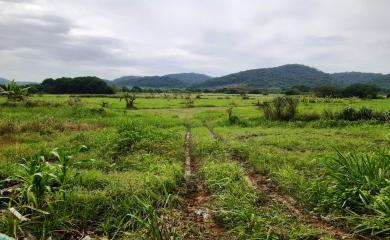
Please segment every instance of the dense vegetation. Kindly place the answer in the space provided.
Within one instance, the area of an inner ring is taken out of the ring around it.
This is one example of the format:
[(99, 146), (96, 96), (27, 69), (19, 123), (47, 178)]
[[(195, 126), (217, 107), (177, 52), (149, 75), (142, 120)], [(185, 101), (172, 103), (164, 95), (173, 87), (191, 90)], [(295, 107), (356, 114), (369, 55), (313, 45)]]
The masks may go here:
[(346, 86), (357, 83), (369, 83), (378, 78), (382, 77), (383, 75), (384, 74), (376, 73), (372, 73), (354, 72), (345, 72), (341, 73), (335, 73), (330, 75), (336, 80), (338, 86)]
[[(374, 85), (383, 91), (388, 92), (390, 89), (390, 75), (386, 75), (374, 73), (350, 72), (329, 74), (307, 66), (296, 64), (289, 64), (278, 67), (254, 69), (231, 74), (225, 76), (213, 78), (204, 74), (194, 73), (185, 73), (169, 74), (161, 76), (126, 76), (111, 80), (102, 80), (107, 84), (112, 87), (117, 91), (124, 87), (128, 89), (139, 87), (149, 91), (158, 89), (180, 91), (186, 90), (196, 92), (216, 92), (233, 94), (238, 93), (270, 93), (285, 92), (290, 95), (295, 95), (310, 91), (310, 89), (326, 86), (333, 86), (337, 88), (344, 88), (350, 85), (357, 84), (367, 84)], [(0, 85), (10, 82), (8, 80), (0, 78)], [(34, 92), (43, 91), (37, 86), (32, 86)], [(31, 83), (25, 82), (18, 82), (19, 85), (32, 85)], [(47, 89), (52, 93), (59, 93), (51, 89)], [(82, 79), (85, 77), (80, 77), (76, 79)]]
[(204, 88), (218, 87), (235, 86), (241, 86), (250, 89), (254, 88), (261, 89), (269, 89), (267, 88), (282, 89), (298, 85), (304, 85), (308, 87), (315, 87), (321, 85), (328, 85), (333, 83), (333, 80), (330, 75), (312, 68), (302, 65), (292, 64), (271, 68), (264, 68), (244, 71), (217, 78), (210, 79), (201, 84), (197, 85), (197, 87)]
[(110, 94), (114, 91), (102, 80), (96, 77), (82, 77), (68, 78), (62, 77), (64, 78), (53, 79), (49, 78), (44, 80), (41, 85), (42, 87), (42, 92), (47, 93), (67, 94), (71, 93), (80, 94)]
[(129, 77), (123, 77), (113, 80), (113, 84), (120, 86), (134, 87), (135, 86), (139, 87), (156, 88), (183, 88), (187, 86), (185, 83), (177, 79), (169, 77), (163, 76), (157, 76), (135, 77), (131, 76)]
[(203, 74), (191, 73), (180, 73), (176, 74), (170, 74), (162, 76), (126, 76), (115, 79), (111, 82), (107, 82), (110, 84), (120, 86), (133, 87), (138, 86), (136, 87), (155, 88), (167, 88), (165, 89), (174, 88), (183, 88), (188, 87), (194, 84), (202, 82), (211, 78), (208, 76)]
[(390, 74), (387, 74), (373, 80), (371, 83), (381, 88), (382, 89), (387, 89), (385, 90), (390, 91)]
[(332, 86), (322, 86), (314, 89), (315, 94), (319, 97), (334, 97), (339, 98), (343, 97), (348, 98), (348, 97), (369, 98), (377, 98), (380, 90), (376, 85), (357, 83), (358, 84), (353, 84), (344, 88), (339, 88)]

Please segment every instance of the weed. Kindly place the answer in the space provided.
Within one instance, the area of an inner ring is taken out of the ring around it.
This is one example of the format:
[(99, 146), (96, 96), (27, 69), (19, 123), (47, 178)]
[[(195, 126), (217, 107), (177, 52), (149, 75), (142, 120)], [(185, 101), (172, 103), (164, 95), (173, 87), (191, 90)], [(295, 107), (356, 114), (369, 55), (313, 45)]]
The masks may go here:
[(277, 120), (291, 120), (295, 118), (297, 112), (298, 100), (295, 99), (290, 97), (275, 97), (272, 102), (264, 102), (263, 105), (263, 109), (264, 115), (266, 119)]
[(191, 95), (187, 95), (185, 98), (185, 106), (188, 108), (193, 108), (194, 106), (194, 101), (191, 97)]
[(227, 108), (228, 120), (230, 124), (235, 124), (239, 122), (239, 118), (235, 115), (233, 113), (233, 107), (231, 106), (228, 108)]
[(30, 161), (25, 160), (25, 163), (20, 165), (23, 167), (24, 171), (20, 177), (22, 184), (22, 189), (21, 194), (24, 199), (35, 207), (40, 208), (47, 204), (45, 197), (47, 193), (51, 191), (51, 185), (54, 181), (56, 177), (53, 173), (52, 168), (46, 161), (44, 156), (36, 156), (29, 160)]
[(338, 157), (332, 159), (327, 163), (328, 173), (334, 180), (334, 189), (340, 199), (339, 200), (339, 207), (351, 209), (353, 211), (359, 213), (365, 213), (367, 210), (366, 205), (372, 201), (372, 197), (378, 194), (382, 188), (386, 187), (390, 178), (390, 156), (383, 153), (374, 154), (363, 154), (359, 155), (355, 154), (342, 154), (338, 151)]

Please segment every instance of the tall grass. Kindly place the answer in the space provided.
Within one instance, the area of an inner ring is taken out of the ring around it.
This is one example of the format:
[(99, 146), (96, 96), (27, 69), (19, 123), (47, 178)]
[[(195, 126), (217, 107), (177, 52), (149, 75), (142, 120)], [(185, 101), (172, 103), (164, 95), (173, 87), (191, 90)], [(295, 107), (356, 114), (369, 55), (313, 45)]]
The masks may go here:
[(336, 208), (344, 209), (351, 214), (350, 220), (356, 223), (358, 231), (371, 231), (371, 234), (381, 234), (390, 236), (390, 229), (388, 223), (390, 223), (390, 155), (381, 151), (379, 152), (364, 154), (343, 154), (338, 151), (338, 156), (328, 161), (326, 166), (328, 175), (331, 179), (329, 186), (330, 190), (327, 198), (332, 198), (332, 202), (336, 204)]

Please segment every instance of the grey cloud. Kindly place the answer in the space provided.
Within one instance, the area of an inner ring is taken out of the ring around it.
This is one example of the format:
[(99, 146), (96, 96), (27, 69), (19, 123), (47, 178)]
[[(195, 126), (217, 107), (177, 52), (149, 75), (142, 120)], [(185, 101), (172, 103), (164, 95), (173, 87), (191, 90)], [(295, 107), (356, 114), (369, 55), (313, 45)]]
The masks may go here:
[(359, 70), (389, 72), (390, 66), (388, 62), (390, 33), (387, 24), (390, 20), (390, 16), (387, 12), (390, 2), (386, 0), (347, 0), (343, 1), (333, 0), (326, 1), (318, 0), (277, 0), (273, 1), (259, 0), (217, 0), (213, 1), (199, 0), (154, 0), (146, 2), (142, 0), (127, 1), (121, 0), (106, 1), (102, 0), (66, 0), (0, 0), (0, 76), (10, 78), (14, 76), (20, 79), (37, 81), (49, 76), (74, 75), (97, 75), (108, 78), (129, 74), (159, 74), (183, 71), (198, 71), (217, 76), (249, 68), (266, 67), (289, 63), (302, 63), (313, 66), (325, 71)]

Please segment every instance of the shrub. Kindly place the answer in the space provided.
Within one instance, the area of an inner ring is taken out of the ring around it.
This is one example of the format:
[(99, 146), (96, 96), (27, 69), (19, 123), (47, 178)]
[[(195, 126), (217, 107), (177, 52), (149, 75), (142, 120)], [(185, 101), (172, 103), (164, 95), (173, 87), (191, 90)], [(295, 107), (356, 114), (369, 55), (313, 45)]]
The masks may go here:
[(299, 95), (303, 93), (297, 89), (293, 88), (286, 90), (285, 93), (287, 95)]
[(342, 95), (345, 97), (350, 97), (369, 98), (376, 98), (378, 94), (379, 90), (379, 89), (377, 86), (369, 84), (362, 84), (358, 83), (360, 84), (353, 84), (347, 87), (342, 91)]
[(228, 120), (230, 124), (235, 124), (239, 122), (239, 118), (233, 114), (233, 107), (231, 106), (226, 110), (228, 114)]
[(315, 95), (318, 97), (341, 97), (342, 94), (341, 93), (342, 91), (336, 87), (332, 86), (321, 86), (314, 89)]
[(190, 98), (192, 97), (189, 95), (185, 97), (185, 106), (188, 108), (193, 108), (194, 106), (194, 100)]
[(243, 100), (247, 100), (251, 98), (246, 94), (244, 93), (245, 94), (241, 94), (241, 96)]
[(359, 109), (355, 109), (351, 107), (347, 107), (338, 112), (334, 112), (330, 110), (324, 110), (323, 115), (323, 117), (327, 119), (340, 120), (352, 121), (369, 120), (374, 120), (383, 122), (390, 121), (390, 111), (383, 111), (385, 112), (375, 111), (367, 107), (363, 107)]
[(310, 113), (308, 114), (300, 114), (297, 118), (297, 120), (306, 121), (313, 121), (320, 120), (321, 117), (322, 116), (316, 113)]
[(390, 111), (385, 111), (383, 112), (374, 112), (373, 114), (373, 118), (379, 121), (385, 122), (389, 122), (390, 120)]
[(325, 109), (322, 114), (325, 119), (335, 119), (335, 114), (332, 110), (326, 109)]
[(130, 95), (129, 93), (125, 93), (120, 99), (121, 102), (122, 97), (125, 101), (127, 110), (128, 109), (135, 109), (134, 103), (136, 99), (136, 98), (135, 94)]
[(69, 103), (67, 104), (73, 108), (76, 108), (81, 106), (82, 104), (81, 99), (78, 97), (76, 97), (70, 96), (67, 103)]
[(277, 120), (290, 120), (294, 119), (297, 113), (298, 100), (290, 97), (277, 97), (271, 102), (264, 102), (263, 107), (264, 115), (266, 119)]

